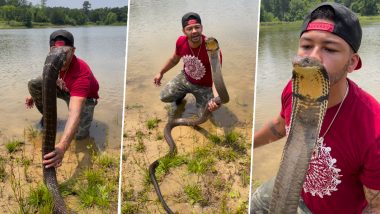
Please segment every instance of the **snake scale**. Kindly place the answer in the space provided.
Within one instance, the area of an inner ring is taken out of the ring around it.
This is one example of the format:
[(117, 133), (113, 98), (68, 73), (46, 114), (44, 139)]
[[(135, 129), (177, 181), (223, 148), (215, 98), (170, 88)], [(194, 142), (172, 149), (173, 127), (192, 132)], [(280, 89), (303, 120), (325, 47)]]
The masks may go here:
[[(47, 154), (55, 150), (55, 144), (57, 121), (57, 98), (56, 94), (57, 86), (56, 82), (57, 82), (59, 72), (65, 63), (67, 58), (69, 60), (72, 53), (72, 47), (64, 46), (60, 47), (51, 47), (49, 54), (46, 58), (43, 70), (42, 96), (43, 108), (43, 124), (42, 153), (42, 157)], [(64, 200), (60, 194), (56, 174), (56, 170), (54, 167), (48, 168), (43, 167), (43, 180), (53, 197), (54, 213), (60, 214), (63, 213), (68, 213)]]
[(306, 58), (296, 57), (293, 62), (292, 91), (292, 109), (289, 134), (285, 145), (279, 170), (276, 176), (269, 213), (287, 213), (292, 214), (297, 213), (301, 190), (305, 179), (312, 153), (317, 151), (316, 145), (324, 116), (327, 108), (329, 89), (329, 80), (328, 75), (325, 69), (317, 60), (310, 58)]
[[(219, 96), (212, 99), (218, 104), (228, 103), (229, 99), (229, 96), (223, 80), (223, 77), (221, 73), (220, 56), (219, 44), (215, 38), (209, 37), (206, 41), (206, 47), (209, 58), (210, 64), (211, 62), (212, 77), (214, 84)], [(169, 118), (169, 120), (164, 129), (164, 136), (169, 146), (169, 151), (166, 156), (174, 156), (177, 152), (175, 143), (171, 135), (171, 131), (174, 127), (179, 126), (195, 126), (204, 123), (208, 118), (211, 112), (207, 108), (207, 104), (204, 109), (204, 110), (198, 118), (181, 118), (173, 119)], [(149, 167), (149, 171), (150, 177), (158, 197), (163, 207), (167, 213), (171, 214), (173, 211), (169, 207), (165, 201), (161, 193), (159, 185), (156, 178), (155, 173), (156, 169), (159, 164), (159, 159), (153, 162)]]

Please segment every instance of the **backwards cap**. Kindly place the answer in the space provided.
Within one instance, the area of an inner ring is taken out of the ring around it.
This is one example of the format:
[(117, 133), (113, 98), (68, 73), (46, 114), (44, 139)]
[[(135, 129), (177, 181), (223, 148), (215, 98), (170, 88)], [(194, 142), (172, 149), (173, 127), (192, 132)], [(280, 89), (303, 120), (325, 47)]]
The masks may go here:
[(190, 13), (186, 13), (182, 18), (182, 26), (184, 29), (187, 25), (194, 24), (201, 24), (201, 19), (199, 15), (199, 14), (192, 12), (188, 12)]
[(50, 36), (50, 42), (49, 40), (50, 47), (54, 46), (56, 42), (56, 39), (59, 37), (63, 38), (64, 42), (65, 40), (65, 45), (68, 46), (74, 47), (74, 39), (73, 35), (69, 32), (61, 29), (61, 30), (54, 31)]
[[(320, 4), (315, 8), (309, 12), (305, 19), (302, 27), (300, 36), (305, 32), (311, 30), (321, 30), (330, 32), (340, 37), (348, 43), (355, 53), (358, 51), (361, 43), (362, 35), (362, 30), (359, 21), (357, 17), (353, 12), (343, 5), (333, 2), (325, 2)], [(330, 7), (334, 13), (333, 20), (334, 24), (332, 24), (321, 22), (314, 22), (311, 20), (313, 12), (322, 7)], [(359, 69), (361, 66), (361, 60), (359, 60), (359, 63), (355, 70)]]

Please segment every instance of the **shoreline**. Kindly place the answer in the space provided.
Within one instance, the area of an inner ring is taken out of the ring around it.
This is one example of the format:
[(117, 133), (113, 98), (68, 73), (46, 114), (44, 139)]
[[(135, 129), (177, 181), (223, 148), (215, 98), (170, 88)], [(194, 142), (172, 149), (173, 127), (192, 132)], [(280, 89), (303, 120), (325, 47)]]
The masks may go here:
[(109, 25), (102, 24), (90, 23), (83, 25), (56, 25), (49, 23), (38, 23), (33, 22), (33, 26), (31, 27), (27, 27), (21, 22), (17, 22), (11, 21), (10, 24), (7, 24), (6, 21), (0, 21), (0, 30), (5, 29), (33, 29), (52, 28), (57, 28), (76, 27), (91, 27), (95, 26), (99, 27), (106, 26), (127, 26), (127, 23), (122, 23), (122, 22)]

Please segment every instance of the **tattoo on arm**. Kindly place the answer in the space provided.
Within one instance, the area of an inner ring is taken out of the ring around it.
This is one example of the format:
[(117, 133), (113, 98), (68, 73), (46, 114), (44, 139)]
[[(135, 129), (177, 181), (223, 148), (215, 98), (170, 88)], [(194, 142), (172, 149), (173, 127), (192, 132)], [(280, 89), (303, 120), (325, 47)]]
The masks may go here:
[(374, 190), (364, 187), (365, 196), (367, 200), (368, 204), (367, 207), (363, 210), (363, 214), (373, 214), (380, 213), (380, 190)]
[(277, 138), (281, 138), (285, 136), (285, 135), (281, 133), (276, 129), (275, 124), (271, 121), (269, 124), (270, 129), (273, 135), (277, 137)]

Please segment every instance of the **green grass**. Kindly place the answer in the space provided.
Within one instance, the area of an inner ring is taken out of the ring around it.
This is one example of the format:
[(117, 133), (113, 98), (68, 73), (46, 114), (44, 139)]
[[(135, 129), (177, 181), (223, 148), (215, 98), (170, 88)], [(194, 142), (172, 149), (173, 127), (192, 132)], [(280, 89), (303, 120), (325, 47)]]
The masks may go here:
[(135, 150), (136, 152), (140, 152), (141, 153), (146, 151), (146, 147), (143, 142), (138, 142), (138, 143), (134, 145)]
[(40, 184), (35, 188), (30, 190), (30, 192), (29, 196), (27, 200), (29, 205), (33, 207), (37, 212), (38, 213), (42, 213), (40, 214), (47, 213), (45, 214), (53, 213), (53, 200), (52, 196), (45, 185), (44, 184)]
[(125, 202), (122, 207), (121, 213), (124, 214), (131, 214), (138, 213), (139, 211), (138, 205), (134, 204), (130, 202)]
[(38, 136), (39, 132), (37, 129), (32, 126), (29, 126), (26, 131), (26, 136), (28, 140), (30, 140), (34, 139)]
[(165, 156), (159, 160), (159, 164), (156, 169), (156, 176), (159, 178), (163, 176), (167, 173), (168, 173), (170, 168), (176, 167), (181, 165), (187, 162), (186, 158), (182, 156), (177, 155), (175, 156)]
[(150, 119), (146, 121), (146, 127), (150, 130), (155, 128), (158, 127), (159, 122), (161, 122), (161, 120), (157, 118), (152, 118), (154, 119)]
[(0, 156), (0, 180), (1, 182), (5, 181), (7, 175), (6, 170), (6, 162), (4, 158)]
[(243, 154), (244, 153), (246, 152), (246, 144), (247, 144), (242, 134), (239, 133), (235, 131), (230, 131), (223, 137), (218, 136), (216, 135), (212, 135), (212, 134), (208, 136), (209, 141), (210, 141), (215, 144), (230, 148), (231, 148), (235, 151)]
[(7, 150), (9, 154), (11, 154), (19, 150), (20, 148), (23, 144), (23, 142), (19, 140), (12, 140), (8, 142), (5, 145)]
[(188, 167), (188, 171), (192, 173), (201, 174), (205, 173), (206, 171), (210, 170), (214, 163), (215, 162), (212, 154), (210, 149), (205, 147), (199, 147), (201, 148), (197, 148), (192, 156), (187, 165)]
[(86, 182), (81, 185), (78, 193), (81, 203), (82, 207), (92, 207), (96, 205), (102, 208), (106, 208), (110, 206), (110, 197), (112, 193), (113, 188), (112, 184), (106, 181), (106, 173), (101, 170), (89, 169), (84, 172), (83, 176)]
[(191, 204), (200, 203), (203, 207), (207, 203), (203, 196), (201, 187), (199, 185), (195, 184), (189, 184), (184, 187), (184, 192), (188, 199)]
[(117, 161), (112, 157), (109, 155), (104, 153), (99, 156), (97, 156), (96, 161), (101, 167), (110, 168), (115, 167), (117, 165)]

